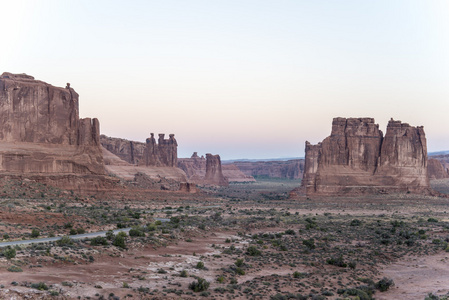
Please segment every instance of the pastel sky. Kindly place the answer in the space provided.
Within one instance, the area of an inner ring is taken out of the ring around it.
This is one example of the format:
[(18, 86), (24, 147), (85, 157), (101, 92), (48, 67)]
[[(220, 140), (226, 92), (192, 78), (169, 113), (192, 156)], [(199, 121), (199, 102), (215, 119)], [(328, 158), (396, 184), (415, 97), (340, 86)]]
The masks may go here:
[(318, 142), (330, 134), (332, 117), (374, 117), (384, 132), (388, 120), (392, 117), (414, 125), (424, 125), (429, 151), (449, 150), (449, 1), (442, 0), (310, 1), (218, 0), (102, 1), (66, 0), (40, 1), (0, 0), (0, 18), (2, 25), (0, 52), (0, 72), (26, 73), (56, 86), (65, 86), (68, 81), (80, 95), (80, 117), (96, 117), (100, 120), (101, 133), (143, 142), (151, 133), (176, 133), (179, 157), (190, 157), (191, 152), (220, 154), (222, 159), (296, 157), (304, 156), (304, 141)]

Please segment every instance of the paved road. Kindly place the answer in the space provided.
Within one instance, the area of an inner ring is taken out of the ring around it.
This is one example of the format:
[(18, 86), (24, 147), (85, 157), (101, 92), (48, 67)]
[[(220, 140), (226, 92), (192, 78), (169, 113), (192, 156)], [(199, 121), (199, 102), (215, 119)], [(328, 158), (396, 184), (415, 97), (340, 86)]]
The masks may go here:
[[(2, 247), (19, 245), (23, 245), (37, 243), (41, 243), (52, 242), (60, 240), (63, 237), (52, 237), (48, 238), (35, 239), (27, 240), (23, 240), (7, 242), (1, 242), (0, 244), (0, 248)], [(102, 231), (98, 232), (88, 233), (84, 234), (72, 235), (68, 236), (72, 239), (77, 240), (81, 239), (97, 237), (102, 236), (106, 236), (106, 231)], [(118, 229), (113, 231), (115, 235), (116, 234), (121, 231), (128, 233), (131, 228), (124, 228), (122, 229)]]
[[(63, 237), (51, 237), (49, 238), (44, 238), (27, 240), (23, 240), (7, 242), (1, 242), (0, 244), (0, 248), (8, 246), (23, 245), (37, 243), (41, 243), (52, 242), (60, 240)], [(73, 235), (69, 235), (70, 238), (76, 240), (88, 238), (90, 238), (102, 236), (106, 236), (107, 231), (98, 231), (100, 232), (95, 232), (83, 234)], [(118, 234), (117, 233), (122, 231), (127, 233), (130, 231), (131, 227), (127, 228), (113, 230), (114, 234)], [(171, 220), (167, 218), (154, 218), (155, 220), (159, 220), (162, 222), (168, 222)]]

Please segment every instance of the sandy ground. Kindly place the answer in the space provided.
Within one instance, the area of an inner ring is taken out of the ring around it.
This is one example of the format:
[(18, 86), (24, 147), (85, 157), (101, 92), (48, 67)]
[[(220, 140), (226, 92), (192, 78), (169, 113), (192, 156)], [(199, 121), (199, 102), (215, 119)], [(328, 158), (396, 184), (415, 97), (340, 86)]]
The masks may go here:
[(449, 253), (440, 253), (436, 255), (420, 257), (409, 257), (389, 265), (383, 266), (381, 270), (381, 275), (394, 279), (395, 285), (391, 290), (384, 293), (376, 293), (376, 299), (382, 300), (393, 299), (417, 299), (422, 300), (431, 292), (438, 295), (449, 293)]

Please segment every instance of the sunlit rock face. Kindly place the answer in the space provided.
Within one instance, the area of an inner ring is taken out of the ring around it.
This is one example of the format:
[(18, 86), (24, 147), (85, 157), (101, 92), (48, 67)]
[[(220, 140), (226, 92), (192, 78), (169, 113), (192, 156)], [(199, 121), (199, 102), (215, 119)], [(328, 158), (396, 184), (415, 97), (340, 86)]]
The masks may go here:
[(31, 76), (24, 74), (3, 73), (0, 78), (0, 173), (13, 173), (22, 174), (26, 173), (47, 174), (57, 173), (74, 174), (104, 174), (104, 166), (99, 139), (99, 120), (89, 118), (79, 119), (79, 113), (78, 94), (68, 85), (64, 88), (56, 87), (41, 81), (36, 80)]
[(427, 151), (426, 140), (423, 127), (414, 127), (402, 122), (391, 119), (388, 124), (385, 138), (382, 132), (372, 118), (334, 118), (331, 135), (316, 146), (306, 142), (305, 170), (302, 185), (308, 195), (315, 194), (328, 195), (341, 194), (407, 192), (424, 193), (430, 191), (429, 181), (427, 171)]

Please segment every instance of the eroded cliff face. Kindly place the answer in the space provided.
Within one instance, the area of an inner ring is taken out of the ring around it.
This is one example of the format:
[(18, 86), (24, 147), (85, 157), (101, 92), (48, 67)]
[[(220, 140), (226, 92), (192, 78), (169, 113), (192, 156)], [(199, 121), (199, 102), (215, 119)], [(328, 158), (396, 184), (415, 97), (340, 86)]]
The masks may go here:
[(169, 134), (169, 139), (165, 139), (165, 134), (160, 134), (157, 143), (152, 132), (150, 138), (146, 138), (146, 143), (131, 141), (125, 139), (108, 137), (104, 135), (100, 136), (101, 145), (109, 151), (119, 157), (123, 160), (131, 164), (142, 166), (171, 167), (177, 167), (177, 142), (173, 134)]
[(334, 118), (331, 135), (317, 145), (312, 145), (306, 141), (306, 156), (304, 178), (302, 184), (308, 194), (320, 194), (325, 195), (355, 193), (415, 192), (420, 193), (428, 192), (430, 188), (427, 172), (427, 152), (426, 141), (423, 127), (413, 127), (408, 124), (398, 121), (390, 120), (385, 137), (371, 118)]
[(90, 174), (101, 175), (105, 174), (103, 160), (99, 140), (99, 123), (97, 119), (79, 119), (78, 94), (67, 84), (66, 88), (55, 87), (42, 81), (35, 80), (31, 75), (4, 73), (0, 77), (0, 174), (16, 175), (23, 174), (66, 174)]

